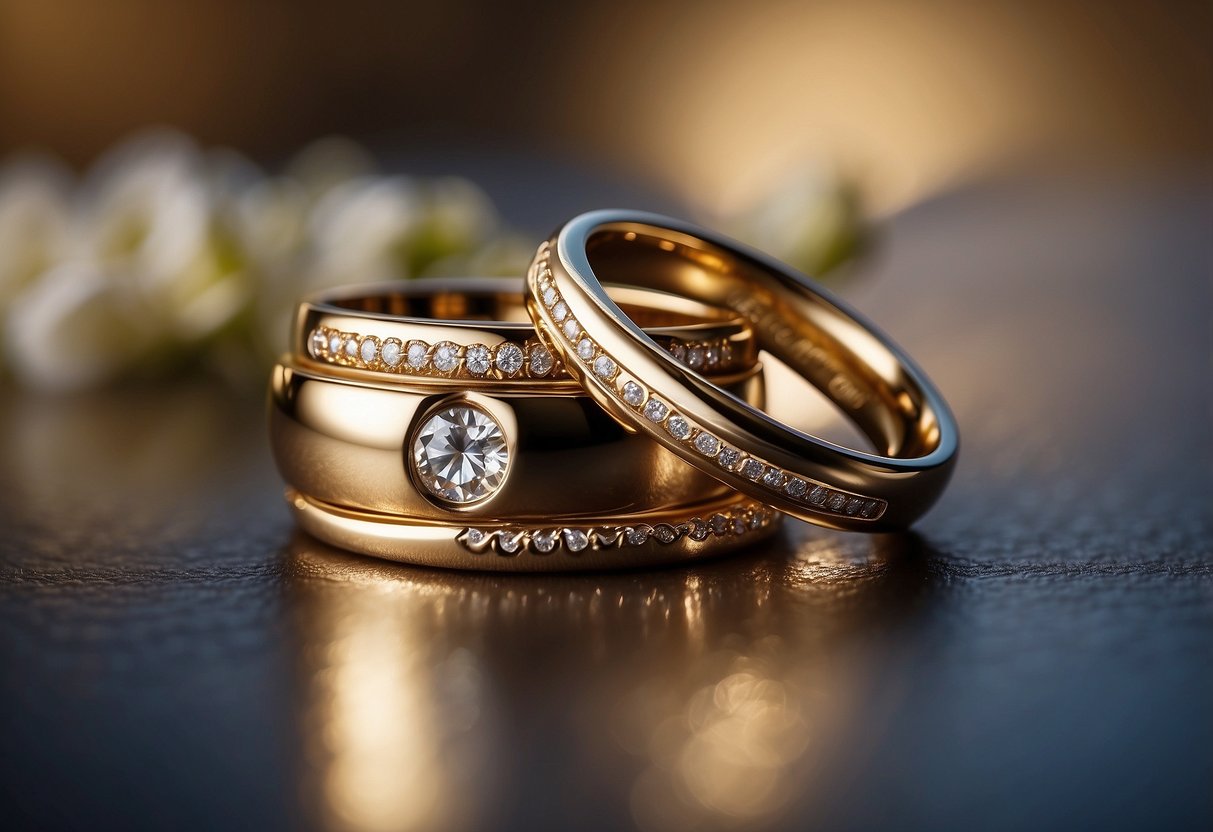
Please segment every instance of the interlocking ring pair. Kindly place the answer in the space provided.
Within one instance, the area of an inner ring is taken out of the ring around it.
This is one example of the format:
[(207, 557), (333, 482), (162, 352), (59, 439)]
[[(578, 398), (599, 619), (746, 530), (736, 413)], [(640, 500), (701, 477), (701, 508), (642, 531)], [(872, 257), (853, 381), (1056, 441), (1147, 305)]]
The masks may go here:
[[(301, 304), (290, 354), (273, 370), (270, 438), (298, 524), (315, 536), (346, 549), (417, 564), (493, 570), (562, 570), (651, 565), (720, 553), (767, 537), (785, 514), (834, 529), (874, 532), (905, 529), (934, 503), (948, 482), (958, 449), (957, 425), (937, 389), (906, 355), (874, 326), (794, 269), (720, 236), (666, 217), (630, 211), (596, 211), (573, 218), (540, 246), (524, 283), (450, 278), (337, 291)], [(784, 425), (763, 411), (765, 400), (760, 350), (775, 356), (825, 395), (874, 444), (875, 453), (848, 449)]]

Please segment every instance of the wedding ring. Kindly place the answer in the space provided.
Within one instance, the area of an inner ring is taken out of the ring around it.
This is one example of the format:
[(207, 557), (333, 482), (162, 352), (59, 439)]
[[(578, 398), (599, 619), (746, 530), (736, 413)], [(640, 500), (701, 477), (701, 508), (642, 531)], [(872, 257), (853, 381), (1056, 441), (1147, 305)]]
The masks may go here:
[[(685, 560), (724, 552), (772, 533), (780, 515), (690, 466), (660, 445), (609, 418), (562, 369), (554, 353), (544, 373), (500, 359), (511, 344), (533, 357), (543, 345), (526, 315), (521, 281), (446, 280), (354, 288), (301, 304), (291, 351), (272, 372), (270, 415), (271, 446), (299, 526), (324, 541), (355, 551), (416, 564), (495, 570), (530, 571), (606, 568)], [(759, 408), (764, 402), (763, 378), (750, 325), (741, 315), (648, 289), (610, 288), (617, 302), (649, 327), (648, 332), (675, 362), (695, 366), (737, 397)], [(423, 344), (426, 361), (401, 368), (411, 344)], [(488, 368), (480, 360), (480, 347), (494, 359)]]
[[(687, 464), (654, 441), (620, 426), (569, 380), (555, 393), (551, 383), (464, 382), (460, 388), (436, 383), (403, 385), (381, 377), (328, 374), (288, 359), (274, 368), (271, 385), (270, 440), (277, 468), (288, 485), (324, 503), (419, 520), (449, 521), (464, 516), (500, 522), (538, 522), (551, 517), (603, 517), (659, 510), (728, 494), (728, 487)], [(760, 368), (754, 365), (746, 372), (716, 379), (733, 394), (759, 407), (765, 399)]]
[(288, 502), (300, 528), (320, 540), (356, 552), (417, 565), (495, 571), (552, 571), (591, 570), (652, 566), (716, 556), (769, 537), (780, 526), (781, 514), (735, 491), (708, 501), (663, 510), (608, 517), (551, 518), (533, 523), (462, 520), (418, 520), (357, 510), (331, 504), (288, 488)]
[[(355, 287), (329, 292), (299, 305), (292, 346), (295, 360), (360, 370), (407, 381), (442, 381), (570, 382), (562, 362), (537, 338), (524, 306), (522, 280), (441, 278)], [(730, 374), (754, 366), (757, 351), (750, 328), (742, 316), (677, 296), (630, 287), (607, 287), (612, 297), (651, 338), (682, 364), (708, 374)]]
[[(958, 453), (958, 429), (942, 395), (901, 349), (869, 322), (792, 268), (719, 235), (662, 216), (630, 211), (596, 211), (573, 218), (540, 246), (528, 275), (528, 308), (540, 332), (593, 399), (622, 424), (645, 434), (693, 465), (739, 491), (791, 515), (830, 528), (866, 531), (898, 530), (909, 525), (933, 504), (947, 484)], [(876, 454), (845, 448), (796, 430), (718, 386), (702, 374), (678, 362), (626, 315), (602, 287), (610, 282), (665, 291), (743, 314), (753, 328), (758, 344), (823, 392), (874, 443)]]

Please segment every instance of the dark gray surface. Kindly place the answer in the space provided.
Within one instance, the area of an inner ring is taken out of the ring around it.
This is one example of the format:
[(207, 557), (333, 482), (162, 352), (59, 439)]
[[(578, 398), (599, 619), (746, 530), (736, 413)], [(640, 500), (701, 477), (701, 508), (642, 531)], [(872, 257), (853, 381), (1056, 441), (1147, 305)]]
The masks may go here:
[(6, 390), (0, 400), (0, 660), (0, 812), (7, 828), (238, 829), (314, 828), (653, 829), (1207, 829), (1213, 826), (1213, 498), (1210, 189), (1189, 184), (1071, 185), (1044, 182), (993, 185), (939, 198), (892, 219), (876, 251), (842, 292), (904, 344), (948, 394), (962, 425), (962, 460), (950, 492), (912, 534), (869, 539), (791, 524), (776, 546), (693, 569), (602, 576), (490, 577), (408, 569), (341, 555), (293, 534), (265, 446), (261, 401), (202, 386), (45, 400)]

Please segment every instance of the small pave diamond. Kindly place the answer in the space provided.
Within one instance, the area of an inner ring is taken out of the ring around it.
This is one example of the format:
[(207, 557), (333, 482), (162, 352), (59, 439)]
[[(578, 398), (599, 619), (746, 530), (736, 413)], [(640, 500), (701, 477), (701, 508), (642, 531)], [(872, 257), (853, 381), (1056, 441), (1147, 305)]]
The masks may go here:
[(582, 338), (577, 345), (577, 355), (584, 361), (589, 361), (594, 357), (595, 351), (595, 346), (592, 340), (588, 338)]
[(667, 544), (674, 541), (678, 535), (675, 529), (669, 524), (662, 523), (654, 527), (652, 532), (653, 536), (659, 541)]
[(594, 362), (593, 369), (595, 375), (608, 380), (613, 377), (616, 371), (616, 365), (613, 359), (603, 353), (597, 357)]
[(347, 358), (352, 359), (356, 359), (359, 352), (359, 343), (355, 338), (351, 337), (345, 341), (344, 351)]
[(330, 354), (335, 357), (340, 354), (342, 346), (342, 337), (338, 334), (334, 334), (330, 336), (328, 345)]
[(402, 346), (400, 341), (395, 339), (388, 339), (382, 345), (380, 349), (380, 356), (385, 365), (391, 367), (395, 367), (399, 365), (402, 357)]
[(558, 294), (553, 286), (547, 285), (543, 291), (542, 296), (544, 304), (550, 308), (554, 305), (558, 298)]
[(784, 473), (779, 469), (772, 467), (766, 473), (763, 477), (763, 481), (767, 486), (778, 489), (782, 487), (786, 479)]
[(575, 553), (584, 550), (589, 544), (589, 538), (585, 531), (578, 529), (564, 529), (563, 534), (564, 542), (569, 551)]
[(646, 418), (654, 422), (660, 422), (665, 419), (669, 411), (668, 407), (664, 403), (657, 399), (650, 399), (646, 404), (643, 411)]
[(797, 478), (791, 478), (785, 486), (785, 491), (791, 496), (795, 498), (803, 498), (807, 491), (807, 484), (804, 480)]
[(645, 526), (639, 526), (628, 529), (626, 536), (626, 542), (630, 545), (636, 546), (644, 544), (648, 540), (650, 532), (649, 527)]
[(511, 376), (517, 374), (521, 369), (524, 363), (525, 357), (523, 350), (516, 344), (510, 343), (505, 343), (498, 346), (495, 359), (497, 367), (504, 375)]
[(430, 492), (446, 502), (461, 504), (475, 502), (495, 492), (503, 483), (509, 462), (509, 452), (502, 428), (488, 413), (473, 405), (459, 404), (440, 409), (424, 422), (414, 435), (411, 457), (412, 466), (417, 478)]
[(762, 475), (764, 468), (762, 463), (752, 458), (747, 458), (742, 464), (740, 468), (740, 473), (747, 478), (755, 481), (759, 479)]
[(809, 502), (815, 505), (823, 505), (828, 495), (828, 490), (822, 486), (816, 486), (808, 493), (808, 498)]
[(468, 371), (475, 375), (483, 375), (491, 369), (492, 363), (492, 354), (487, 346), (480, 344), (475, 344), (468, 347), (465, 354), (465, 365)]
[(424, 342), (418, 341), (412, 341), (408, 344), (407, 351), (407, 362), (410, 367), (416, 370), (424, 368), (428, 361), (428, 347)]
[(563, 328), (563, 332), (567, 339), (572, 340), (578, 336), (581, 330), (580, 325), (575, 318), (569, 318), (564, 323)]
[(701, 432), (696, 437), (693, 443), (697, 451), (706, 456), (711, 457), (715, 455), (719, 449), (720, 443), (716, 437), (707, 433)]
[(323, 330), (318, 329), (313, 332), (310, 341), (310, 351), (312, 356), (318, 358), (323, 354), (327, 346), (327, 336)]
[(718, 464), (725, 469), (732, 470), (736, 465), (740, 459), (741, 455), (739, 451), (727, 446), (721, 447), (717, 460)]
[(690, 528), (687, 535), (693, 540), (698, 541), (704, 541), (711, 533), (711, 528), (707, 522), (699, 518), (695, 518), (689, 522)]
[(552, 318), (558, 323), (564, 320), (568, 315), (568, 309), (566, 304), (562, 301), (554, 306), (552, 310)]
[(666, 426), (669, 433), (676, 438), (682, 440), (689, 437), (692, 429), (685, 419), (680, 416), (676, 415), (669, 418)]
[(454, 371), (458, 366), (459, 361), (458, 348), (453, 342), (441, 342), (435, 345), (432, 361), (434, 368), (440, 372), (447, 373)]
[(360, 356), (363, 363), (370, 365), (375, 361), (378, 350), (378, 342), (373, 338), (367, 337), (360, 343)]
[(553, 368), (554, 362), (551, 352), (545, 347), (541, 345), (534, 345), (531, 350), (529, 365), (531, 375), (539, 377), (546, 376)]
[(485, 532), (481, 530), (473, 528), (466, 529), (465, 538), (468, 544), (472, 546), (478, 546), (485, 542), (486, 536)]
[(513, 554), (518, 552), (522, 546), (524, 538), (524, 533), (520, 531), (515, 532), (501, 531), (498, 537), (498, 548), (503, 552), (509, 554)]
[(710, 524), (713, 532), (718, 536), (722, 536), (726, 534), (728, 530), (728, 519), (722, 514), (716, 513), (710, 520)]
[(559, 529), (536, 531), (531, 538), (533, 546), (537, 552), (545, 554), (552, 552), (555, 548), (559, 540)]
[(624, 384), (622, 395), (625, 402), (634, 407), (638, 407), (644, 400), (645, 395), (643, 390), (636, 382), (629, 381)]

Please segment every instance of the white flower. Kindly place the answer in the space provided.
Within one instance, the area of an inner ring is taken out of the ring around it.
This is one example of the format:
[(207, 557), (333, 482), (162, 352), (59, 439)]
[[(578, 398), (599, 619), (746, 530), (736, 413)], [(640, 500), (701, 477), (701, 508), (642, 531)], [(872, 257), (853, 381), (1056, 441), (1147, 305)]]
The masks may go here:
[(138, 318), (121, 286), (93, 264), (77, 262), (62, 265), (46, 273), (12, 301), (5, 331), (8, 361), (18, 379), (30, 386), (50, 390), (65, 390), (96, 385), (126, 371), (147, 347), (150, 339), (146, 330), (130, 324)]
[(42, 272), (63, 257), (69, 238), (69, 195), (71, 184), (70, 175), (61, 166), (46, 158), (30, 156), (16, 159), (0, 169), (0, 305), (8, 300)]

